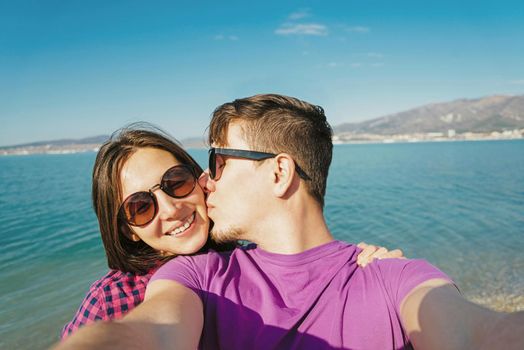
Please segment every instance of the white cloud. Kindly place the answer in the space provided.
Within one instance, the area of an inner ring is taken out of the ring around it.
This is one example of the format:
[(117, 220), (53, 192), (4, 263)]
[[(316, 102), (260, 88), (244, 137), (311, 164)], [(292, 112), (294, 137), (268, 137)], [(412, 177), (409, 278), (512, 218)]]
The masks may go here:
[(230, 35), (228, 38), (229, 40), (236, 41), (238, 40), (238, 37), (234, 35)]
[(328, 34), (328, 30), (325, 25), (312, 23), (310, 24), (295, 24), (285, 23), (279, 28), (275, 30), (275, 34), (280, 35), (306, 35), (321, 36), (325, 36)]
[(349, 65), (353, 68), (358, 68), (362, 66), (362, 63), (352, 63)]
[(515, 85), (524, 85), (524, 79), (520, 80), (514, 80), (509, 82), (510, 84)]
[(338, 62), (330, 62), (326, 65), (331, 68), (335, 68), (338, 67), (343, 66), (343, 64)]
[(288, 19), (293, 21), (309, 17), (311, 16), (310, 13), (309, 9), (301, 9), (301, 10), (291, 13), (288, 17)]

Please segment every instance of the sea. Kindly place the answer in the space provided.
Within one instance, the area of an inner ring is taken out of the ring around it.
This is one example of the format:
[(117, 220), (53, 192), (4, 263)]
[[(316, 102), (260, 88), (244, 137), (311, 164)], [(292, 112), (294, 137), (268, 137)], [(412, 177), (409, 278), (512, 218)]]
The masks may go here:
[[(407, 257), (427, 259), (449, 275), (456, 282), (464, 296), (473, 301), (497, 310), (509, 311), (524, 310), (524, 140), (508, 141), (447, 142), (390, 144), (358, 144), (336, 145), (328, 182), (325, 211), (329, 227), (336, 238), (356, 243), (363, 241), (390, 249), (401, 248)], [(106, 273), (107, 267), (96, 219), (90, 200), (91, 175), (96, 153), (81, 154), (6, 156), (0, 158), (0, 349), (45, 349), (58, 340), (62, 326), (71, 319), (92, 282)], [(190, 150), (191, 154), (204, 166), (207, 158), (207, 150)]]

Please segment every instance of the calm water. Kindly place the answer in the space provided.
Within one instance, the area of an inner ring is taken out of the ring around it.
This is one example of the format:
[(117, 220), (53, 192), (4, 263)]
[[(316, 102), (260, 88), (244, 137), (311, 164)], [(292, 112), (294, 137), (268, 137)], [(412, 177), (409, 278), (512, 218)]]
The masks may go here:
[[(470, 299), (497, 307), (524, 309), (524, 163), (524, 141), (475, 142), (356, 145), (336, 145), (326, 201), (326, 215), (331, 229), (337, 238), (355, 242), (363, 241), (384, 245), (390, 248), (401, 247), (408, 257), (424, 257), (438, 266), (456, 280), (463, 293)], [(0, 349), (24, 349), (45, 348), (57, 340), (62, 325), (72, 317), (91, 282), (106, 272), (105, 259), (95, 217), (90, 205), (90, 177), (95, 154), (8, 157), (0, 157), (0, 311)], [(190, 151), (201, 164), (205, 164), (206, 154), (204, 150)]]

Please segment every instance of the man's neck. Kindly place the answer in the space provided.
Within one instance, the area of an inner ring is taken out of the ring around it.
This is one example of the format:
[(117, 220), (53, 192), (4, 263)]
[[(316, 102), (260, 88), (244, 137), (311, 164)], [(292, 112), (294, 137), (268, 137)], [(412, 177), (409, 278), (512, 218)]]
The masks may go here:
[(282, 208), (269, 218), (265, 220), (265, 224), (262, 230), (257, 230), (256, 236), (251, 239), (262, 249), (269, 252), (283, 254), (296, 254), (327, 243), (334, 240), (328, 228), (320, 205), (298, 205), (298, 206)]

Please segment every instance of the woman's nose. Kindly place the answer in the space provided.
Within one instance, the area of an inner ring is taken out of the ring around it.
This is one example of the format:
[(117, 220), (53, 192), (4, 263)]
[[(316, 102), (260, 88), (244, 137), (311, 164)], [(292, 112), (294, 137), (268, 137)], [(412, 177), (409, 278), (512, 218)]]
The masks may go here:
[(168, 195), (161, 190), (157, 190), (155, 193), (157, 200), (158, 204), (159, 218), (165, 220), (172, 219), (176, 214), (177, 210), (179, 210), (181, 206), (181, 200), (172, 197)]
[(214, 182), (211, 178), (209, 173), (209, 169), (206, 169), (200, 176), (198, 180), (200, 186), (206, 194), (207, 193), (214, 191), (215, 187)]

